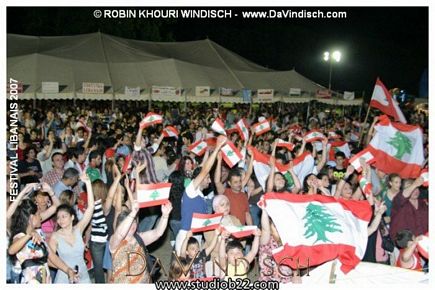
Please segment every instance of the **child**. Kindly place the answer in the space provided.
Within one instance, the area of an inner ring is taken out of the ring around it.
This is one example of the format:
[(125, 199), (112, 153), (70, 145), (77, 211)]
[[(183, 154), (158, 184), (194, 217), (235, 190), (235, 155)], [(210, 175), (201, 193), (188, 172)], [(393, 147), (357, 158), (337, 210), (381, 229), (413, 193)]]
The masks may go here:
[(243, 256), (243, 245), (237, 240), (229, 241), (226, 245), (226, 241), (229, 236), (229, 232), (222, 235), (219, 254), (219, 258), (221, 267), (227, 271), (226, 273), (225, 280), (229, 278), (233, 279), (238, 278), (242, 279), (247, 278), (247, 274), (249, 270), (249, 264), (254, 260), (259, 248), (259, 237), (261, 236), (261, 232), (258, 228), (254, 235), (255, 235), (250, 252), (245, 256)]
[(168, 281), (181, 281), (186, 280), (190, 277), (187, 277), (187, 276), (183, 274), (187, 271), (189, 264), (185, 258), (179, 258), (178, 260), (174, 258), (171, 264), (168, 276)]
[(186, 259), (189, 265), (193, 259), (193, 262), (190, 268), (190, 278), (206, 278), (205, 269), (205, 264), (211, 253), (216, 246), (218, 237), (220, 236), (220, 231), (216, 228), (214, 237), (212, 241), (208, 247), (200, 251), (200, 246), (197, 240), (193, 236), (192, 231), (188, 231), (186, 237), (183, 242), (181, 250), (181, 257)]
[(422, 236), (415, 237), (410, 230), (402, 230), (397, 233), (396, 238), (396, 244), (400, 251), (399, 256), (396, 263), (396, 266), (401, 267), (406, 269), (417, 270), (421, 271), (423, 267), (422, 260), (418, 252), (417, 247), (418, 243), (422, 238)]

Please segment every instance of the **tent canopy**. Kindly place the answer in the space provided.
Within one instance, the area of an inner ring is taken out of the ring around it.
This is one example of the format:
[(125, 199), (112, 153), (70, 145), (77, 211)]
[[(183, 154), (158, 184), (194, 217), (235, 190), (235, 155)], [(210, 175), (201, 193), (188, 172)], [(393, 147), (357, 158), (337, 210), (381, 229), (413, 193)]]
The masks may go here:
[[(275, 71), (256, 64), (244, 58), (208, 39), (197, 41), (166, 43), (131, 40), (97, 32), (97, 33), (69, 36), (43, 37), (8, 34), (7, 43), (8, 62), (7, 67), (8, 76), (21, 81), (25, 86), (24, 96), (42, 98), (60, 98), (125, 99), (124, 92), (125, 87), (141, 87), (141, 95), (149, 95), (151, 86), (161, 86), (183, 88), (188, 96), (195, 96), (195, 86), (206, 86), (211, 87), (216, 97), (218, 88), (231, 88), (235, 90), (246, 88), (253, 90), (262, 89), (274, 89), (275, 95), (288, 96), (290, 88), (299, 88), (303, 97), (312, 96), (317, 90), (325, 88), (294, 71)], [(104, 94), (82, 94), (82, 82), (103, 83), (106, 88)], [(41, 93), (41, 82), (58, 82), (61, 89), (59, 93), (54, 95)]]

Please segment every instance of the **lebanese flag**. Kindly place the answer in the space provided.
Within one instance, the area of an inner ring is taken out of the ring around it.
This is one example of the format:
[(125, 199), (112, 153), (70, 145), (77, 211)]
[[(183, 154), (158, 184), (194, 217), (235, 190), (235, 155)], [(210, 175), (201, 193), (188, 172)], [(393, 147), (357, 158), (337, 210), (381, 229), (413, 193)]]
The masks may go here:
[(383, 112), (383, 113), (393, 117), (396, 122), (400, 122), (406, 124), (407, 122), (400, 108), (397, 103), (392, 97), (390, 93), (382, 82), (377, 78), (375, 86), (370, 103), (370, 106), (378, 109)]
[(178, 130), (175, 127), (171, 126), (167, 126), (163, 131), (164, 138), (165, 137), (175, 137), (177, 138), (179, 134)]
[(193, 233), (206, 231), (213, 230), (219, 227), (220, 222), (223, 216), (223, 213), (213, 214), (209, 214), (193, 213), (191, 225), (191, 230)]
[(329, 131), (328, 134), (328, 138), (331, 139), (340, 139), (343, 137), (341, 136), (334, 131)]
[(239, 150), (238, 150), (232, 142), (228, 141), (227, 141), (225, 145), (221, 148), (222, 156), (224, 160), (230, 168), (234, 167), (243, 157)]
[(428, 187), (429, 185), (429, 177), (428, 168), (425, 168), (421, 170), (420, 177), (422, 177), (424, 181), (423, 186)]
[(131, 167), (131, 164), (132, 158), (131, 154), (130, 154), (125, 157), (125, 159), (124, 164), (121, 171), (124, 175)]
[(372, 153), (376, 160), (375, 167), (387, 174), (396, 173), (402, 178), (410, 178), (414, 179), (419, 176), (424, 163), (423, 142), (423, 137), (421, 128), (417, 126), (413, 126), (390, 121), (386, 115), (379, 116), (379, 122), (375, 127), (376, 133), (368, 146), (368, 150)]
[(306, 142), (306, 143), (310, 143), (316, 141), (321, 141), (325, 138), (324, 134), (319, 131), (315, 130), (312, 130), (305, 134), (304, 138)]
[[(253, 166), (254, 172), (256, 176), (259, 183), (263, 189), (264, 190), (266, 190), (266, 181), (270, 173), (271, 169), (269, 165), (270, 155), (263, 153), (262, 153), (252, 146), (249, 146), (253, 153), (253, 159), (254, 157)], [(275, 166), (279, 172), (285, 174), (289, 168), (290, 164), (285, 165), (279, 162), (276, 162)]]
[(362, 171), (362, 167), (360, 163), (360, 158), (364, 158), (366, 163), (369, 164), (371, 164), (375, 162), (376, 161), (373, 155), (368, 149), (364, 149), (357, 154), (352, 157), (349, 161), (350, 164), (354, 167), (356, 171), (360, 173)]
[(261, 122), (255, 123), (253, 126), (256, 136), (262, 135), (263, 134), (271, 130), (270, 124), (268, 120), (264, 120)]
[(294, 149), (295, 145), (290, 142), (285, 141), (281, 139), (277, 139), (277, 142), (276, 147), (283, 147), (289, 150), (290, 151), (292, 151)]
[(229, 232), (230, 234), (236, 238), (241, 238), (249, 236), (254, 234), (257, 229), (257, 226), (224, 226), (224, 229)]
[(296, 124), (294, 125), (292, 125), (289, 129), (290, 132), (296, 134), (301, 134), (302, 130), (302, 127), (300, 125)]
[(315, 162), (313, 157), (310, 152), (306, 151), (304, 153), (297, 157), (293, 160), (293, 170), (294, 172), (297, 176), (302, 184), (305, 178), (308, 174), (312, 173), (315, 165)]
[[(356, 267), (365, 254), (368, 237), (367, 227), (372, 215), (371, 205), (366, 201), (360, 201), (336, 199), (332, 196), (267, 193), (264, 197), (265, 210), (272, 219), (275, 225), (284, 246), (273, 250), (273, 257), (278, 264), (285, 264), (296, 270), (301, 265), (315, 266), (331, 260), (337, 259), (342, 263), (341, 269), (345, 274)], [(289, 226), (291, 223), (291, 231)]]
[(164, 204), (168, 201), (169, 197), (170, 190), (173, 183), (159, 183), (155, 184), (137, 184), (137, 199), (140, 208), (150, 207)]
[(233, 124), (230, 128), (226, 129), (226, 133), (228, 136), (235, 132), (239, 133), (238, 132), (238, 128), (237, 130), (236, 124)]
[(145, 128), (155, 124), (160, 124), (163, 122), (163, 118), (161, 115), (151, 112), (150, 111), (140, 123), (140, 128)]
[(249, 126), (246, 120), (244, 118), (242, 119), (241, 119), (237, 122), (236, 127), (240, 135), (242, 140), (247, 141), (245, 140), (249, 140)]
[(365, 196), (368, 196), (372, 195), (372, 183), (366, 179), (367, 178), (361, 176), (359, 179), (359, 184)]
[(424, 258), (429, 259), (429, 248), (430, 240), (428, 234), (427, 232), (423, 237), (424, 238), (417, 243), (417, 248), (419, 252)]
[(329, 160), (335, 160), (335, 153), (339, 151), (344, 153), (346, 158), (349, 158), (351, 154), (349, 146), (347, 142), (345, 141), (336, 141), (328, 144), (329, 150)]
[(211, 127), (212, 130), (219, 134), (224, 135), (226, 136), (226, 132), (224, 128), (225, 127), (224, 124), (220, 118), (216, 118)]
[(198, 141), (192, 144), (188, 147), (188, 150), (198, 156), (202, 156), (205, 152), (207, 148), (207, 144), (205, 141), (201, 140)]

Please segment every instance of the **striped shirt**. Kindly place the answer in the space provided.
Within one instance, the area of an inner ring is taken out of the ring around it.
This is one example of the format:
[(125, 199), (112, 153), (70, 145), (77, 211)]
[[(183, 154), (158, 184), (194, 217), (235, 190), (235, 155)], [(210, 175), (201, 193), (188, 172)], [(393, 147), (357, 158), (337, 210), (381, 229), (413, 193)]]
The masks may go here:
[(94, 202), (94, 210), (91, 222), (92, 227), (91, 232), (91, 241), (95, 242), (104, 243), (107, 241), (108, 235), (107, 230), (108, 228), (105, 215), (104, 214), (102, 204), (102, 200), (100, 199)]
[(135, 151), (132, 154), (132, 160), (137, 163), (145, 162), (143, 161), (146, 160), (147, 166), (143, 172), (142, 172), (140, 177), (142, 185), (143, 184), (159, 183), (157, 176), (156, 175), (154, 161), (152, 157), (153, 149), (154, 148), (149, 147), (145, 149), (136, 146), (134, 147)]

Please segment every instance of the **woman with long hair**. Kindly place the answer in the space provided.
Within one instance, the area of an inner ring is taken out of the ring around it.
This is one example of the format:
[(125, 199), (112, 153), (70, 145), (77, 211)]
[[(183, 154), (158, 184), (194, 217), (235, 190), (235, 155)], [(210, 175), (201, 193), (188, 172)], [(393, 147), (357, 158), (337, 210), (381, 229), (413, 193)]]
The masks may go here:
[[(78, 221), (74, 208), (67, 204), (63, 204), (57, 208), (56, 216), (59, 229), (53, 234), (49, 242), (50, 247), (55, 251), (57, 251), (58, 254), (67, 265), (72, 268), (78, 265), (78, 271), (80, 279), (79, 283), (90, 283), (87, 267), (83, 257), (84, 257), (85, 246), (82, 238), (84, 230), (85, 230), (91, 220), (94, 209), (93, 206), (88, 206), (82, 219)], [(92, 205), (94, 202), (94, 197), (92, 191), (92, 186), (89, 178), (84, 172), (80, 178), (82, 182), (84, 182), (88, 190), (87, 195), (87, 204)], [(68, 283), (68, 278), (64, 273), (60, 272), (55, 277), (55, 283)]]

